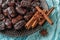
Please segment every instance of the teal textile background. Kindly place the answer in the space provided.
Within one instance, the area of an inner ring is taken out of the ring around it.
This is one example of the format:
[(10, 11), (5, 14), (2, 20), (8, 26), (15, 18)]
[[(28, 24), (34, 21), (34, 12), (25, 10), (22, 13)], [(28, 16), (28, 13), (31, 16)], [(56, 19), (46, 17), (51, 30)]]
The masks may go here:
[(53, 7), (54, 5), (55, 9), (51, 14), (50, 17), (53, 21), (54, 23), (55, 24), (51, 25), (47, 22), (44, 24), (43, 28), (47, 29), (48, 31), (48, 35), (44, 37), (39, 34), (39, 31), (36, 32), (28, 36), (20, 37), (21, 36), (17, 37), (11, 37), (0, 33), (0, 40), (60, 40), (60, 0), (46, 0), (47, 3), (49, 8)]

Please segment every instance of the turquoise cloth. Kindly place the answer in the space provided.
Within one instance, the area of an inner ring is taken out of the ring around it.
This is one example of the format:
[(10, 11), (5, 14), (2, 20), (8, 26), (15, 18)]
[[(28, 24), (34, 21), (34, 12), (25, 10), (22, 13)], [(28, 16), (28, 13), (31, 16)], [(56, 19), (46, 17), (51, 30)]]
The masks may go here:
[(53, 21), (54, 23), (55, 24), (51, 25), (47, 22), (44, 24), (43, 28), (46, 28), (48, 31), (48, 35), (44, 37), (39, 34), (39, 31), (36, 32), (28, 36), (20, 37), (21, 36), (17, 37), (11, 37), (6, 35), (0, 34), (0, 40), (60, 40), (60, 10), (59, 12), (60, 8), (60, 0), (46, 0), (47, 4), (48, 2), (48, 7), (50, 8), (54, 6), (55, 8), (54, 13), (53, 11), (51, 15), (50, 16), (50, 17)]

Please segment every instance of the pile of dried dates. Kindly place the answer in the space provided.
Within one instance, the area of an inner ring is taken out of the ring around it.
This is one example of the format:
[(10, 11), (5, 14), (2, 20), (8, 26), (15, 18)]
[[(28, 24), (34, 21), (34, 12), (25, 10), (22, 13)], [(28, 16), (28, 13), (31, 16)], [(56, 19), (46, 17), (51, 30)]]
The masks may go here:
[(36, 10), (34, 7), (34, 6), (39, 5), (40, 7), (40, 1), (38, 0), (8, 0), (10, 1), (6, 1), (6, 3), (2, 3), (4, 2), (0, 3), (0, 30), (10, 29), (14, 28), (12, 29), (19, 30), (25, 26), (26, 22), (30, 20), (31, 16), (32, 17)]

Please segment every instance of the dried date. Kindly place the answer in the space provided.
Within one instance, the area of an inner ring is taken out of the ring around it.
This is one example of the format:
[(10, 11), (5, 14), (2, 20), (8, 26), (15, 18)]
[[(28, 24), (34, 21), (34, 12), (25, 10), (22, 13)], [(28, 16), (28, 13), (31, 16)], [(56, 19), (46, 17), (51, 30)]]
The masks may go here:
[(8, 15), (12, 16), (10, 17), (15, 17), (16, 16), (15, 11), (13, 7), (9, 7), (7, 8), (8, 12)]
[(3, 14), (0, 14), (0, 20), (3, 20), (5, 18)]
[(31, 2), (29, 1), (22, 0), (20, 4), (21, 4), (22, 7), (31, 7)]
[(9, 7), (13, 6), (14, 8), (15, 2), (14, 1), (10, 1), (9, 3), (8, 1), (8, 5)]
[(6, 18), (3, 20), (6, 26), (6, 28), (11, 29), (12, 27), (12, 22), (7, 18)]
[(8, 16), (8, 10), (6, 9), (4, 10), (3, 11), (4, 16)]
[(34, 12), (28, 12), (24, 17), (25, 20), (27, 21), (32, 17), (33, 13)]
[(0, 21), (0, 30), (4, 30), (5, 29), (5, 25), (3, 21)]
[(12, 23), (14, 24), (21, 20), (22, 19), (24, 18), (20, 15), (16, 16), (18, 17), (12, 19)]
[(14, 25), (14, 29), (17, 30), (21, 29), (26, 23), (25, 20), (22, 20), (20, 21)]
[(26, 13), (26, 9), (24, 9), (20, 7), (16, 7), (16, 11), (20, 14), (24, 15)]

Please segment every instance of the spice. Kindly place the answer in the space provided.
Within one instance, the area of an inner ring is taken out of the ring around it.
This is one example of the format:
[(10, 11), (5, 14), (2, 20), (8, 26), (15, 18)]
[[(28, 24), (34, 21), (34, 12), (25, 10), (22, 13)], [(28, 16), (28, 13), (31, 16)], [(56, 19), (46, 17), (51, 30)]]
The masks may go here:
[[(46, 20), (48, 20), (52, 25), (53, 22), (48, 18), (50, 17), (46, 16), (46, 15), (46, 11), (48, 15), (49, 14), (52, 12), (53, 8), (48, 12), (45, 10), (43, 10), (39, 9), (43, 12), (41, 13), (40, 13), (37, 11), (33, 16), (26, 24), (25, 26), (27, 30), (28, 28), (28, 30), (32, 27), (33, 28), (39, 23), (41, 26), (43, 24), (45, 20), (44, 15), (46, 18)], [(44, 13), (45, 13), (45, 14), (41, 14)], [(38, 7), (36, 8), (38, 9)], [(37, 20), (38, 20), (38, 21), (37, 22)]]
[(37, 21), (36, 19), (32, 25), (32, 28), (35, 28), (38, 23), (38, 19)]
[(40, 33), (42, 36), (46, 36), (48, 34), (47, 30), (43, 29), (42, 29)]
[[(27, 30), (28, 28), (28, 30), (32, 27), (33, 28), (37, 25), (38, 21), (37, 20), (39, 19), (40, 15), (38, 11), (37, 11), (29, 21), (27, 22), (25, 26)], [(36, 24), (36, 22), (37, 22), (37, 23)]]
[(39, 13), (37, 11), (33, 16), (26, 24), (26, 26), (25, 24), (26, 29), (30, 29), (31, 27), (31, 26), (35, 20), (36, 19), (36, 15)]
[[(51, 9), (47, 11), (47, 15), (49, 16), (49, 15), (54, 9), (54, 7), (51, 8)], [(43, 25), (43, 24), (45, 21), (45, 19), (44, 19), (38, 23), (40, 24), (38, 25)]]
[(48, 22), (52, 25), (53, 23), (51, 19), (46, 15), (44, 11), (39, 8), (39, 6), (34, 7), (41, 13)]

